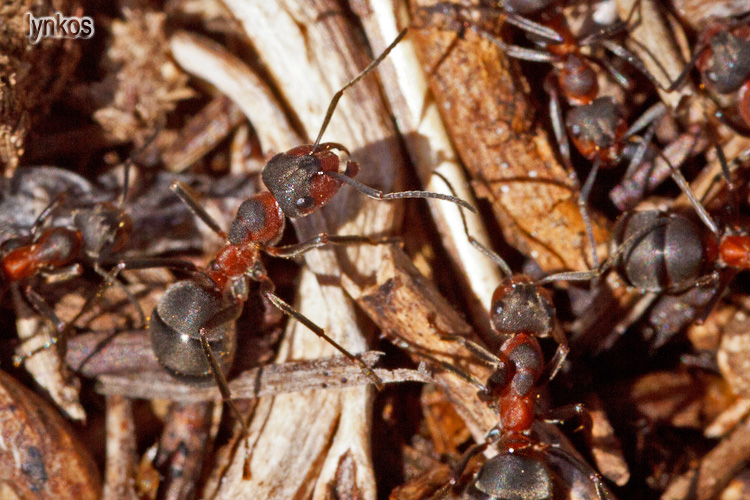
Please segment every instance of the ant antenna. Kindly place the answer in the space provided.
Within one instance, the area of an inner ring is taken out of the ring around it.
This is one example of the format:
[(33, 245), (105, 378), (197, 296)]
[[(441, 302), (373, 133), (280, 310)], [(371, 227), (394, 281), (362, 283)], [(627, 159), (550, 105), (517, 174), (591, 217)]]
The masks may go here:
[(340, 99), (345, 91), (378, 66), (388, 55), (391, 51), (407, 34), (408, 28), (404, 28), (395, 39), (383, 52), (355, 77), (335, 93), (330, 103), (320, 130), (311, 150), (309, 154), (312, 155), (318, 150), (322, 136), (326, 129)]
[(658, 156), (667, 164), (670, 170), (672, 177), (686, 196), (687, 196), (698, 216), (701, 220), (712, 233), (718, 237), (720, 237), (721, 233), (712, 219), (695, 195), (685, 178), (679, 170), (675, 168), (665, 155), (661, 151), (657, 151)]
[(154, 143), (157, 136), (161, 133), (164, 128), (164, 120), (156, 128), (154, 132), (141, 147), (130, 153), (124, 164), (123, 179), (123, 189), (121, 198), (119, 203), (119, 207), (122, 208), (126, 201), (129, 188), (129, 180), (131, 167), (134, 162), (133, 158), (139, 155)]
[[(460, 205), (459, 212), (467, 238), (474, 247), (498, 265), (506, 278), (512, 277), (513, 273), (505, 260), (495, 252), (477, 240), (469, 233), (468, 224), (464, 213)], [(436, 171), (432, 173), (440, 178), (446, 185), (455, 199), (459, 199), (455, 190), (450, 181), (442, 174)]]

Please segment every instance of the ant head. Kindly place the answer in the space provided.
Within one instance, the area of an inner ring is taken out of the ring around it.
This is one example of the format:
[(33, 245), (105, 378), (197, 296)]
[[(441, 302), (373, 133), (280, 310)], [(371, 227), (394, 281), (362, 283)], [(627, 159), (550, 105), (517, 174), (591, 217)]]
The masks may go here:
[(566, 126), (576, 147), (580, 153), (590, 161), (598, 159), (605, 165), (618, 161), (624, 145), (623, 138), (627, 130), (627, 124), (620, 105), (611, 97), (599, 97), (590, 104), (576, 107), (569, 111), (566, 118)]
[(648, 291), (660, 292), (665, 291), (679, 291), (691, 286), (713, 268), (717, 251), (717, 243), (712, 233), (683, 215), (655, 210), (647, 210), (627, 213), (619, 218), (614, 228), (610, 251), (611, 255), (619, 255), (614, 265), (631, 286)]
[(702, 80), (707, 87), (720, 94), (729, 94), (738, 90), (750, 77), (750, 41), (736, 36), (728, 30), (721, 30), (709, 39), (710, 50), (706, 50), (701, 56), (696, 64), (701, 74)]
[(494, 292), (490, 312), (491, 325), (494, 331), (499, 334), (515, 334), (523, 332), (540, 337), (546, 337), (550, 335), (554, 327), (556, 313), (550, 292), (526, 276), (515, 276), (505, 280)]
[[(212, 375), (210, 364), (201, 346), (201, 328), (229, 305), (216, 292), (203, 287), (192, 281), (181, 281), (170, 286), (162, 296), (152, 314), (148, 325), (153, 349), (159, 363), (174, 376), (187, 380), (209, 379)], [(223, 371), (230, 367), (235, 351), (235, 336), (231, 330), (235, 322), (228, 322), (223, 325), (208, 331), (207, 340)]]
[(553, 498), (554, 484), (552, 472), (545, 462), (540, 454), (529, 448), (525, 448), (512, 453), (507, 451), (487, 460), (467, 487), (464, 498), (471, 500), (498, 500), (502, 499), (523, 500), (549, 500)]
[(502, 3), (503, 8), (510, 13), (518, 14), (523, 16), (538, 13), (548, 8), (553, 4), (555, 0), (504, 0)]
[(82, 237), (86, 254), (94, 259), (115, 253), (123, 247), (132, 233), (132, 223), (130, 217), (122, 210), (109, 203), (97, 203), (94, 207), (75, 210), (73, 216), (73, 222)]
[(583, 58), (575, 54), (570, 54), (566, 58), (559, 75), (558, 80), (562, 92), (572, 105), (578, 106), (592, 102), (598, 93), (598, 86), (596, 73), (590, 64)]
[(263, 181), (287, 217), (294, 218), (306, 216), (326, 204), (336, 193), (342, 183), (323, 173), (327, 171), (338, 172), (353, 177), (358, 169), (356, 162), (345, 159), (340, 158), (334, 151), (348, 152), (342, 147), (331, 143), (321, 144), (316, 150), (312, 145), (300, 146), (274, 156), (263, 169), (262, 174)]

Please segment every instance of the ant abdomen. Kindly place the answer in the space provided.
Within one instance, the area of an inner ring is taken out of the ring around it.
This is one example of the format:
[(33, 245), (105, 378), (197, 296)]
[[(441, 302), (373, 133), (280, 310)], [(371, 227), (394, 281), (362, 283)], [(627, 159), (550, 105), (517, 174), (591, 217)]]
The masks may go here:
[(713, 36), (710, 41), (711, 52), (704, 53), (704, 57), (698, 64), (703, 67), (702, 75), (704, 84), (720, 94), (728, 94), (739, 90), (750, 76), (750, 41), (736, 36), (729, 31), (720, 31)]
[[(153, 312), (149, 321), (149, 329), (153, 350), (160, 364), (174, 376), (188, 381), (193, 380), (212, 379), (213, 373), (206, 354), (201, 345), (201, 329), (213, 318), (227, 307), (226, 301), (216, 292), (199, 285), (193, 281), (181, 281), (170, 286), (162, 296)], [(224, 372), (231, 366), (236, 348), (236, 337), (233, 333), (234, 322), (224, 322), (219, 326), (210, 329), (205, 333), (208, 344)]]
[(529, 449), (522, 449), (513, 453), (507, 452), (498, 455), (487, 460), (467, 487), (462, 498), (466, 500), (549, 500), (553, 498), (554, 488), (554, 482), (552, 472), (534, 451)]
[(579, 106), (568, 112), (565, 124), (578, 151), (588, 160), (593, 161), (598, 158), (604, 166), (618, 161), (624, 144), (622, 140), (627, 130), (627, 123), (623, 115), (621, 106), (611, 97), (601, 97), (596, 99), (590, 104)]
[(619, 255), (613, 265), (629, 285), (646, 291), (674, 293), (688, 288), (698, 283), (700, 279), (712, 270), (717, 257), (717, 243), (713, 235), (683, 215), (655, 210), (629, 212), (620, 217), (616, 224), (610, 244), (610, 251), (614, 254), (624, 242), (626, 246), (619, 250)]

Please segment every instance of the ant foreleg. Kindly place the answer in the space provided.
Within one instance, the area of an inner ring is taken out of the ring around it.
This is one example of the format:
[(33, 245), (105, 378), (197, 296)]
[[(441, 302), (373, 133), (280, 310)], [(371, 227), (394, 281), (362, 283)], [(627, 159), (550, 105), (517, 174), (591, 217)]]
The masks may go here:
[(29, 286), (25, 286), (21, 291), (23, 296), (34, 311), (42, 317), (55, 334), (51, 335), (51, 339), (40, 346), (26, 353), (15, 355), (13, 359), (14, 366), (19, 366), (27, 359), (42, 351), (60, 343), (60, 339), (64, 334), (66, 330), (66, 324), (56, 315), (54, 311), (44, 299)]
[(552, 334), (553, 339), (559, 344), (552, 358), (548, 363), (537, 384), (541, 386), (545, 385), (547, 381), (553, 380), (561, 368), (570, 350), (567, 339), (564, 332), (558, 325), (553, 329)]
[(278, 247), (270, 247), (264, 248), (264, 251), (270, 255), (282, 258), (293, 258), (312, 250), (327, 245), (378, 245), (399, 243), (400, 239), (393, 237), (387, 237), (376, 239), (367, 236), (351, 235), (329, 235), (326, 233), (321, 233), (305, 241), (295, 244)]
[(104, 280), (104, 281), (100, 288), (94, 296), (94, 298), (102, 296), (107, 287), (112, 285), (117, 286), (126, 296), (128, 300), (134, 307), (138, 315), (139, 321), (139, 327), (144, 327), (146, 324), (146, 317), (140, 304), (130, 290), (122, 283), (118, 280), (119, 274), (124, 269), (116, 266), (114, 273), (107, 272), (96, 263), (92, 266), (96, 273), (100, 275)]

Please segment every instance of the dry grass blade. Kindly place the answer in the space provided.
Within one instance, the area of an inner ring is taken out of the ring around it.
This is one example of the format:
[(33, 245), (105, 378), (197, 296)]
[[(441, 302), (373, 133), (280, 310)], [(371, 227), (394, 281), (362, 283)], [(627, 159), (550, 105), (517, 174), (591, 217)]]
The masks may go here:
[[(304, 361), (294, 361), (250, 369), (242, 373), (232, 380), (229, 385), (234, 397), (240, 399), (252, 399), (313, 389), (337, 389), (369, 385), (373, 382), (363, 373), (359, 367), (343, 356), (338, 356), (333, 358)], [(217, 387), (210, 383), (203, 387), (187, 386), (162, 372), (130, 373), (126, 375), (100, 374), (97, 389), (100, 394), (111, 395), (117, 394), (136, 399), (163, 399), (186, 403), (206, 401), (221, 401), (221, 396)], [(433, 377), (429, 373), (407, 369), (399, 369), (391, 370), (374, 368), (375, 372), (385, 384), (407, 382), (433, 382)], [(383, 354), (372, 350), (361, 354), (361, 358), (367, 366), (373, 366)]]

